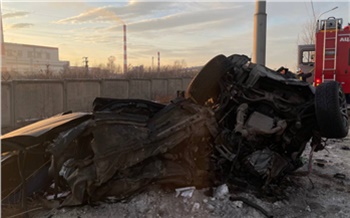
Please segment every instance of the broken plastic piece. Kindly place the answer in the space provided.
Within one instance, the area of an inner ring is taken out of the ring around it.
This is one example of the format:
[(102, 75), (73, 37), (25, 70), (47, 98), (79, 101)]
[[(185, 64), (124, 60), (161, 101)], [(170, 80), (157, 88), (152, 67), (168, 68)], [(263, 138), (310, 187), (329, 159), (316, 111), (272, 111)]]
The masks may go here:
[(225, 184), (222, 185), (217, 187), (214, 191), (214, 196), (215, 198), (219, 198), (219, 199), (224, 197), (228, 195), (229, 194), (229, 190), (227, 185)]
[(187, 198), (191, 198), (193, 194), (195, 189), (197, 189), (193, 186), (189, 186), (191, 187), (187, 187), (179, 188), (175, 189), (176, 193), (176, 197), (181, 196)]
[(197, 211), (200, 207), (200, 204), (196, 202), (196, 203), (193, 204), (192, 211), (193, 212)]
[[(62, 198), (68, 196), (71, 192), (70, 191), (66, 191), (66, 192), (59, 193), (57, 194), (57, 198)], [(54, 194), (52, 195), (50, 195), (46, 196), (46, 199), (49, 200), (53, 200), (55, 196)]]

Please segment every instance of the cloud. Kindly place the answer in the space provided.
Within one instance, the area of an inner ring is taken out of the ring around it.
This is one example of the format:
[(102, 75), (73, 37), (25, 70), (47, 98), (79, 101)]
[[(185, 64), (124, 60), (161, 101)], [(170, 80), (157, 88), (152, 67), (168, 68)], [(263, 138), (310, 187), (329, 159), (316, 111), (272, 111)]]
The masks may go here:
[(174, 15), (170, 15), (165, 17), (146, 20), (128, 25), (129, 29), (133, 29), (133, 30), (138, 32), (143, 31), (157, 30), (161, 30), (178, 27), (191, 25), (195, 24), (199, 24), (207, 22), (211, 22), (214, 20), (218, 21), (216, 20), (229, 19), (226, 17), (219, 16), (215, 16), (215, 15), (219, 15), (220, 12), (216, 11), (211, 13), (210, 14), (214, 15), (214, 17), (210, 16), (203, 16), (203, 13), (181, 13)]
[[(229, 25), (226, 27), (234, 28), (236, 23), (245, 24), (245, 19), (241, 20), (233, 19), (232, 15), (233, 13), (239, 16), (242, 13), (240, 9), (244, 5), (234, 4), (226, 4), (226, 7), (210, 8), (212, 7), (196, 7), (198, 10), (180, 11), (175, 12), (174, 8), (173, 14), (161, 16), (154, 16), (150, 18), (143, 19), (139, 19), (134, 22), (127, 22), (128, 32), (138, 32), (144, 34), (145, 31), (165, 31), (169, 29), (181, 27), (185, 27), (187, 28), (186, 32), (191, 31), (198, 30), (201, 28), (203, 31), (210, 30), (203, 25), (207, 25), (215, 28), (215, 26), (223, 28), (222, 23), (228, 24), (224, 21), (230, 21), (230, 27)], [(120, 31), (120, 26), (114, 26), (106, 29), (108, 31)], [(189, 7), (189, 5), (194, 6), (193, 4), (182, 4), (185, 6)], [(177, 29), (181, 32), (183, 30)]]
[[(147, 58), (159, 51), (168, 59), (176, 60), (177, 59), (188, 59), (193, 64), (203, 64), (200, 62), (194, 62), (197, 57), (205, 56), (205, 60), (213, 55), (223, 52), (229, 55), (233, 52), (246, 52), (250, 53), (253, 34), (251, 28), (253, 25), (253, 18), (251, 17), (244, 19), (238, 19), (235, 17), (245, 17), (244, 14), (249, 13), (254, 14), (254, 7), (250, 7), (254, 3), (241, 5), (237, 4), (227, 4), (216, 7), (197, 7), (192, 13), (187, 10), (176, 12), (170, 15), (165, 15), (158, 17), (137, 21), (133, 23), (127, 23), (128, 35), (128, 48), (130, 59), (133, 55), (136, 61), (137, 58)], [(99, 31), (100, 35), (108, 36), (110, 37), (102, 37), (105, 39), (92, 38), (88, 40), (100, 42), (115, 46), (117, 52), (121, 50), (122, 36), (122, 28), (119, 24)], [(185, 7), (190, 7), (187, 3)], [(192, 4), (191, 7), (197, 6)]]
[(7, 29), (18, 29), (27, 28), (33, 26), (33, 24), (29, 23), (16, 23), (18, 24), (13, 24), (8, 27)]
[(7, 18), (22, 17), (25, 16), (29, 14), (29, 12), (25, 12), (24, 11), (20, 12), (13, 12), (7, 13), (2, 15), (2, 18), (6, 19)]
[(169, 8), (173, 8), (174, 3), (166, 3), (162, 2), (156, 3), (136, 2), (130, 1), (127, 5), (123, 5), (118, 7), (114, 6), (107, 6), (96, 8), (91, 9), (78, 15), (59, 20), (57, 23), (65, 24), (67, 23), (78, 24), (76, 23), (99, 22), (113, 22), (117, 21), (123, 23), (123, 20), (128, 19), (134, 19), (152, 14), (156, 12), (166, 11), (165, 10), (169, 11)]
[[(135, 23), (141, 20), (154, 20), (161, 19), (168, 16), (172, 16), (183, 15), (187, 12), (193, 12), (198, 13), (203, 12), (202, 17), (210, 17), (204, 13), (208, 13), (212, 8), (213, 11), (229, 9), (240, 7), (237, 3), (225, 3), (227, 4), (219, 3), (203, 3), (189, 2), (185, 3), (173, 2), (138, 2), (131, 1), (127, 5), (113, 6), (107, 6), (91, 9), (76, 16), (69, 17), (64, 19), (58, 20), (57, 23), (65, 24), (70, 23), (72, 24), (98, 22), (112, 22), (119, 21), (120, 23), (124, 23), (123, 20), (127, 23)], [(212, 5), (214, 7), (209, 7)]]
[(117, 21), (123, 23), (123, 22), (114, 12), (109, 9), (109, 7), (99, 7), (101, 8), (96, 8), (80, 14), (77, 16), (75, 16), (59, 20), (57, 23), (63, 23), (61, 24), (68, 23), (77, 23), (94, 22), (113, 21)]

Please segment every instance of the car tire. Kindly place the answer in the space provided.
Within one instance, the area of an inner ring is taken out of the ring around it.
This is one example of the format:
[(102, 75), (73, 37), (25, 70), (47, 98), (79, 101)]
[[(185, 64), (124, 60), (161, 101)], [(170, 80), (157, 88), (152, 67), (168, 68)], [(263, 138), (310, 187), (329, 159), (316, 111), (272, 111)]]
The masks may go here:
[(334, 81), (324, 83), (320, 84), (316, 89), (315, 98), (315, 103), (316, 117), (320, 130), (321, 136), (329, 138), (341, 138), (345, 137), (348, 133), (349, 126), (348, 121), (347, 107), (345, 95), (340, 84)]
[(218, 97), (220, 93), (220, 86), (219, 82), (223, 75), (229, 71), (232, 67), (231, 63), (226, 56), (222, 55), (218, 55), (209, 61), (195, 77), (193, 78), (188, 87), (185, 94), (185, 98), (189, 98), (197, 104), (204, 105), (208, 100), (212, 98), (214, 103)]

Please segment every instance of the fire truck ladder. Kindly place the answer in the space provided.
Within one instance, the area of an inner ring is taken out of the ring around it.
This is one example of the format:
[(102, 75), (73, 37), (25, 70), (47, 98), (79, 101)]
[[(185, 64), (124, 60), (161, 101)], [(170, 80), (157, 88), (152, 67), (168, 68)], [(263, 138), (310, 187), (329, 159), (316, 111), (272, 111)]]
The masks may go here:
[[(337, 53), (338, 23), (338, 19), (336, 19), (335, 25), (335, 29), (333, 28), (328, 28), (335, 32), (334, 36), (330, 36), (333, 34), (327, 34), (327, 26), (328, 26), (325, 21), (324, 29), (324, 33), (323, 52), (323, 57), (322, 78), (322, 82), (329, 81), (335, 81), (336, 79), (336, 69)], [(333, 78), (329, 78), (325, 79), (325, 72), (332, 72), (333, 74)], [(330, 30), (328, 30), (328, 33), (330, 33)]]

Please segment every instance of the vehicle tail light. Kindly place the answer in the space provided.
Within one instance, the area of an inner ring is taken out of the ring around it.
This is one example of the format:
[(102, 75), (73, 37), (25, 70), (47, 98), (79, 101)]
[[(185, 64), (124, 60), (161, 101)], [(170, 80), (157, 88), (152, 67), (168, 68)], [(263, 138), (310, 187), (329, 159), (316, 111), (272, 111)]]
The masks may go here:
[(318, 87), (316, 86), (320, 85), (321, 81), (321, 79), (317, 78), (315, 83), (315, 87)]

